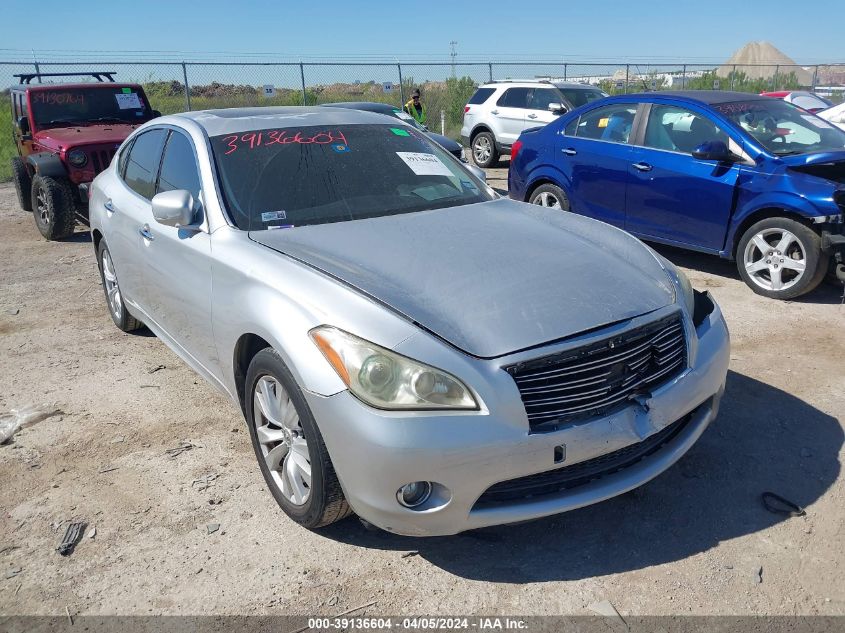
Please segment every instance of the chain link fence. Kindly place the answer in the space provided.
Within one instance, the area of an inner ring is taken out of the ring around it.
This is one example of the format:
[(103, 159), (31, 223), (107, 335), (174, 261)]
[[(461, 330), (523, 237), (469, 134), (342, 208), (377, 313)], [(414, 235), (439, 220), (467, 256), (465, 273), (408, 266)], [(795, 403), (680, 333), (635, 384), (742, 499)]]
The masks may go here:
[[(153, 107), (165, 114), (189, 110), (250, 106), (309, 105), (346, 101), (376, 101), (402, 107), (416, 87), (421, 91), (429, 129), (458, 139), (465, 105), (479, 84), (500, 79), (536, 79), (565, 80), (596, 85), (609, 94), (682, 89), (733, 90), (752, 93), (781, 90), (812, 90), (838, 104), (845, 95), (845, 63), (808, 66), (620, 63), (509, 62), (439, 63), (232, 62), (184, 62), (114, 61), (82, 62), (38, 61), (24, 62), (0, 61), (0, 83), (14, 84), (14, 74), (102, 71), (116, 71), (116, 81), (142, 83)], [(8, 91), (0, 92), (0, 181), (10, 178), (9, 161), (15, 150), (10, 144), (11, 120)]]

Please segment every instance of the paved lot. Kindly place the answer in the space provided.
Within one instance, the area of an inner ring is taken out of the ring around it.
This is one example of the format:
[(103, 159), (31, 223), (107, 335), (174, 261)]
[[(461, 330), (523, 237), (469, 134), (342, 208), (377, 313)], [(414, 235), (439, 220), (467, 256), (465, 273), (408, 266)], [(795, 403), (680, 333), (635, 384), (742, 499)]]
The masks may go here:
[[(81, 231), (68, 243), (47, 243), (40, 238), (30, 217), (18, 210), (11, 185), (0, 187), (0, 414), (27, 404), (56, 403), (63, 413), (24, 430), (0, 450), (0, 614), (79, 614), (336, 614), (376, 600), (367, 614), (475, 613), (580, 614), (606, 598), (623, 614), (845, 614), (843, 432), (845, 413), (845, 309), (839, 305), (841, 289), (829, 284), (801, 301), (779, 303), (757, 297), (741, 283), (729, 262), (667, 249), (660, 250), (688, 271), (696, 288), (709, 288), (724, 309), (733, 338), (732, 366), (721, 416), (677, 466), (634, 493), (585, 509), (523, 525), (495, 528), (448, 538), (421, 540), (365, 531), (354, 518), (315, 534), (290, 523), (265, 491), (240, 414), (149, 333), (125, 335), (113, 327), (106, 310), (87, 233)], [(65, 559), (55, 552), (68, 521), (84, 519), (97, 531)], [(766, 512), (759, 495), (770, 489), (808, 508), (806, 517), (788, 518)], [(185, 441), (195, 447), (174, 457), (165, 452)]]

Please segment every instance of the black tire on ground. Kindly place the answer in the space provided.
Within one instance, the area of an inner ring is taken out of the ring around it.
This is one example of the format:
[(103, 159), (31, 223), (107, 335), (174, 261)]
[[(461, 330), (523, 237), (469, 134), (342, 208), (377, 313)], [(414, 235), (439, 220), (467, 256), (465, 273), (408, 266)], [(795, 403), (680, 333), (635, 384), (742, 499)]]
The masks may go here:
[[(300, 388), (276, 350), (266, 347), (256, 354), (251, 362), (246, 376), (245, 409), (250, 435), (262, 474), (269, 489), (282, 510), (295, 522), (309, 529), (321, 528), (341, 520), (353, 513), (346, 500), (318, 426)], [(258, 441), (255, 420), (255, 391), (259, 378), (265, 376), (273, 377), (286, 390), (299, 416), (299, 421), (307, 441), (311, 473), (310, 495), (301, 507), (291, 503), (282, 493), (272, 476)]]
[(23, 160), (19, 157), (14, 157), (11, 159), (13, 180), (19, 203), (19, 205), (24, 212), (32, 212), (31, 183), (31, 177)]
[(499, 160), (499, 154), (496, 148), (495, 138), (491, 132), (480, 132), (473, 137), (471, 141), (471, 151), (473, 162), (479, 167), (486, 168), (496, 166)]
[[(97, 248), (97, 260), (106, 301), (107, 307), (114, 323), (121, 330), (125, 332), (131, 332), (139, 329), (144, 326), (142, 322), (132, 316), (125, 304), (123, 300), (123, 296), (120, 290), (113, 264), (105, 240), (101, 240)], [(107, 283), (107, 276), (104, 264), (104, 258), (110, 263), (111, 270), (109, 274), (114, 278), (114, 286), (117, 287), (117, 293), (119, 301), (119, 309), (114, 307), (109, 295), (110, 287), (111, 283)]]
[(71, 185), (67, 180), (36, 175), (32, 180), (31, 193), (31, 202), (36, 225), (43, 237), (49, 240), (60, 240), (71, 236), (74, 232), (76, 203)]
[(555, 185), (547, 183), (539, 186), (532, 192), (529, 198), (529, 203), (550, 208), (559, 208), (554, 205), (557, 204), (562, 211), (570, 211), (570, 202), (565, 192), (559, 187)]
[[(774, 299), (787, 300), (795, 298), (814, 290), (822, 281), (828, 269), (829, 263), (829, 254), (821, 252), (821, 239), (818, 233), (802, 223), (783, 217), (772, 217), (761, 220), (747, 229), (740, 239), (735, 256), (739, 273), (743, 280), (755, 293)], [(761, 267), (769, 261), (773, 269), (761, 268), (755, 276), (747, 269), (748, 249), (752, 262), (757, 261)], [(779, 247), (786, 231), (796, 238), (788, 244), (785, 252), (780, 251)], [(755, 236), (765, 241), (769, 248), (761, 248), (753, 243)], [(802, 271), (794, 271), (794, 260), (803, 260), (804, 264)], [(772, 274), (781, 280), (782, 289), (775, 288)]]

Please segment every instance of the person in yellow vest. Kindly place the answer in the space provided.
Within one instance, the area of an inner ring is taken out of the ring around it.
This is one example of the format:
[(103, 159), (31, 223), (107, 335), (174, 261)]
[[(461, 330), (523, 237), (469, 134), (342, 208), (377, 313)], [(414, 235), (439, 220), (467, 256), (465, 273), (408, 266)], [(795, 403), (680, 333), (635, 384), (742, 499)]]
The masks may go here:
[(425, 108), (420, 99), (420, 89), (414, 89), (412, 93), (412, 98), (404, 106), (404, 110), (416, 120), (420, 125), (425, 125), (426, 119), (426, 115)]

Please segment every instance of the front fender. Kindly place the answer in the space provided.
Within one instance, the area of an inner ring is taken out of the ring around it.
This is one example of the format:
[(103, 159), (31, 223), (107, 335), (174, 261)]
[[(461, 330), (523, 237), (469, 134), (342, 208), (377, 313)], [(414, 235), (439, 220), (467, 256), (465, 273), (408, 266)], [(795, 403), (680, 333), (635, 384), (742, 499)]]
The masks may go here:
[(739, 229), (749, 217), (761, 211), (776, 209), (786, 213), (803, 217), (811, 221), (815, 218), (829, 214), (818, 207), (809, 199), (796, 193), (777, 191), (760, 192), (749, 199), (743, 201), (741, 197), (727, 236), (723, 255), (731, 255), (732, 247), (736, 240)]
[(60, 178), (64, 178), (68, 175), (65, 166), (56, 154), (49, 152), (41, 152), (28, 155), (26, 161), (33, 169), (35, 173), (43, 177)]

